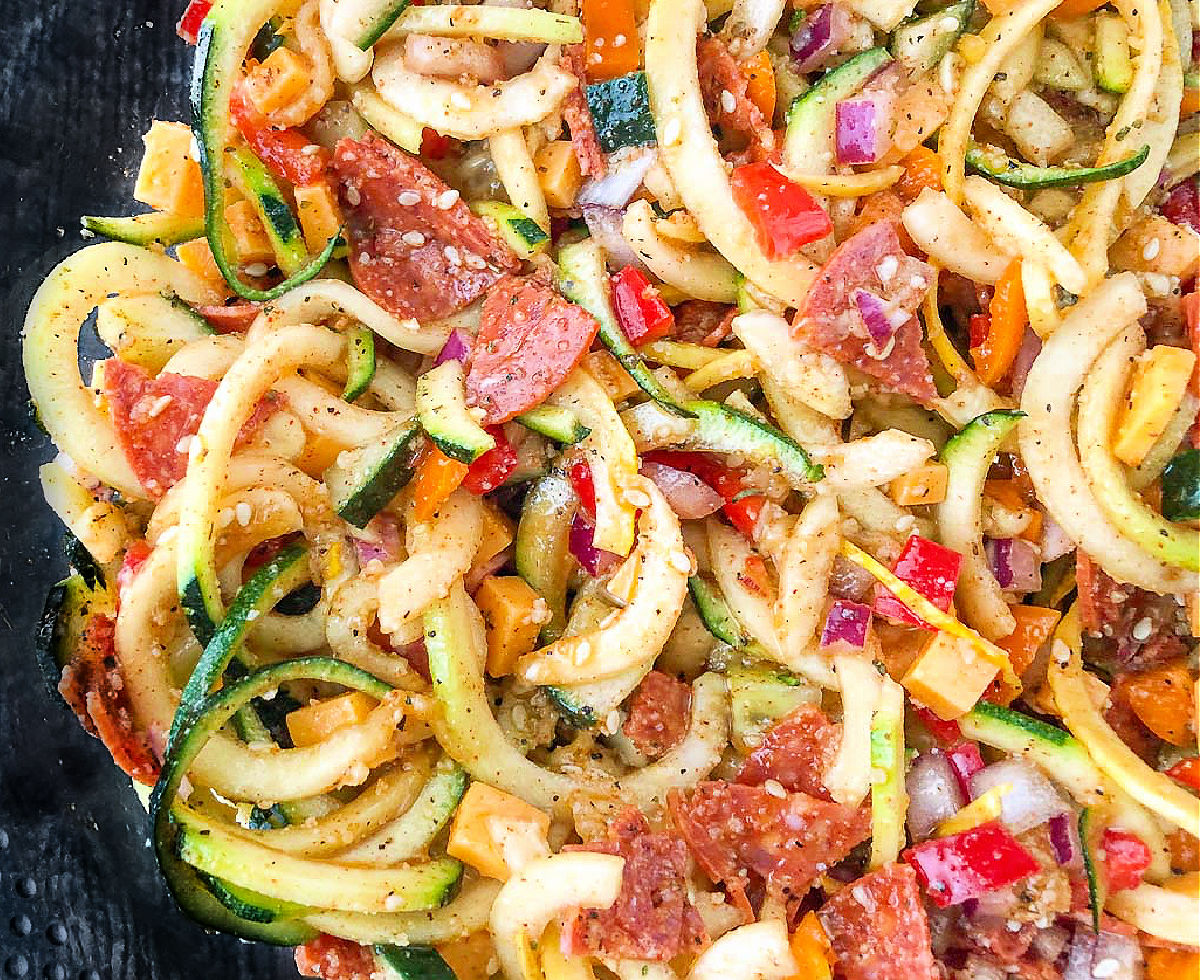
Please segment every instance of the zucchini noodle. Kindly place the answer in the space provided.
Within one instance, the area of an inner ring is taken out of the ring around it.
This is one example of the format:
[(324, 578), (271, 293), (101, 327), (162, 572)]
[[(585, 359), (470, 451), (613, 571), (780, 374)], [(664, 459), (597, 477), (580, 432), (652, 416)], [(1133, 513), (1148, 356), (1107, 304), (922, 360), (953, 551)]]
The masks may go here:
[(705, 26), (705, 13), (702, 0), (652, 0), (646, 26), (645, 59), (647, 80), (661, 158), (686, 207), (706, 237), (725, 258), (753, 283), (792, 306), (800, 306), (817, 269), (799, 255), (785, 260), (769, 259), (758, 245), (748, 219), (734, 203), (726, 169), (713, 138), (701, 96), (695, 50), (695, 34)]
[(827, 354), (808, 350), (793, 336), (788, 324), (782, 317), (766, 312), (751, 312), (735, 317), (732, 323), (732, 330), (759, 362), (773, 383), (793, 398), (797, 398), (810, 408), (833, 419), (847, 418), (852, 409), (848, 380), (841, 364)]
[(1075, 396), (1096, 359), (1117, 333), (1140, 317), (1147, 307), (1135, 277), (1127, 273), (1109, 278), (1065, 316), (1059, 329), (1048, 339), (1029, 372), (1020, 408), (1027, 414), (1018, 429), (1022, 455), (1041, 500), (1053, 518), (1084, 551), (1113, 577), (1159, 592), (1184, 591), (1188, 586), (1188, 576), (1178, 569), (1165, 566), (1136, 543), (1122, 536), (1112, 525), (1090, 489), (1073, 442), (1070, 422)]
[(550, 220), (545, 196), (538, 181), (534, 162), (524, 131), (519, 128), (495, 133), (489, 140), (490, 153), (510, 201), (546, 232), (550, 230)]
[(816, 639), (824, 608), (824, 597), (828, 590), (828, 582), (840, 542), (838, 509), (835, 498), (828, 495), (818, 495), (809, 502), (787, 536), (777, 563), (779, 590), (775, 611), (776, 633), (780, 637), (781, 652), (793, 662), (807, 652)]
[(704, 249), (686, 248), (675, 245), (660, 236), (654, 226), (654, 213), (646, 201), (633, 201), (626, 211), (622, 228), (622, 234), (650, 270), (666, 284), (691, 297), (716, 302), (731, 303), (736, 301), (738, 272), (720, 254)]

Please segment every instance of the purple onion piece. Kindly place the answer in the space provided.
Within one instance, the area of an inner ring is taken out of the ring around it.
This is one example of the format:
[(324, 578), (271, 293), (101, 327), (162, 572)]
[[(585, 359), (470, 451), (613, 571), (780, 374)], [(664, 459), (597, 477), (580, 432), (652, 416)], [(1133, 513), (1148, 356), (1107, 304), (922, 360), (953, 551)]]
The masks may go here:
[(985, 546), (992, 572), (1002, 589), (1020, 593), (1034, 592), (1041, 587), (1041, 562), (1039, 554), (1032, 544), (1020, 538), (986, 539)]
[(868, 98), (856, 98), (839, 101), (835, 108), (835, 149), (838, 162), (845, 164), (867, 164), (875, 162), (880, 156), (880, 134), (879, 115), (875, 101)]
[(991, 570), (998, 583), (1002, 589), (1011, 588), (1013, 580), (1013, 573), (1010, 561), (1011, 557), (1013, 538), (993, 539), (985, 540), (985, 547)]
[(470, 336), (455, 328), (450, 333), (443, 347), (435, 358), (434, 367), (451, 360), (465, 362), (472, 347), (472, 341)]
[(871, 617), (871, 608), (865, 604), (843, 599), (836, 599), (832, 604), (823, 628), (820, 643), (821, 647), (827, 647), (840, 642), (855, 648), (862, 648), (865, 644)]
[(806, 73), (823, 66), (846, 38), (850, 25), (848, 14), (834, 3), (822, 5), (805, 18), (793, 34), (789, 43), (789, 54), (797, 72)]
[(891, 340), (895, 332), (886, 312), (884, 301), (878, 296), (867, 289), (855, 289), (852, 298), (875, 345), (881, 349)]
[(642, 260), (624, 237), (622, 229), (624, 217), (624, 211), (620, 209), (595, 205), (584, 205), (581, 210), (591, 236), (605, 252), (608, 267), (613, 270), (619, 270), (627, 266), (632, 266), (644, 272), (649, 272)]
[(620, 557), (594, 546), (594, 526), (578, 513), (573, 516), (568, 538), (569, 550), (589, 575), (595, 577), (605, 574), (618, 562)]
[(1080, 853), (1076, 841), (1076, 834), (1075, 823), (1070, 814), (1064, 813), (1052, 816), (1048, 822), (1049, 838), (1056, 860), (1060, 866), (1067, 867), (1077, 862)]

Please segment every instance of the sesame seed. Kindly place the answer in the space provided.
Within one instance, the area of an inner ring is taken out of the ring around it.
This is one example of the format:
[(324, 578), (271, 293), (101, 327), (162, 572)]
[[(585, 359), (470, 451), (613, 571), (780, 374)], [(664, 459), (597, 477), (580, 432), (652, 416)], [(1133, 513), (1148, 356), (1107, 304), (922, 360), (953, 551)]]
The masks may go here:
[(1159, 239), (1153, 238), (1145, 245), (1142, 254), (1144, 260), (1151, 261), (1159, 255), (1161, 246)]
[(403, 206), (411, 206), (420, 202), (421, 196), (419, 192), (411, 190), (405, 190), (398, 195), (397, 202)]
[(408, 231), (401, 236), (404, 243), (414, 247), (418, 247), (424, 244), (426, 239), (424, 235), (417, 231)]
[(735, 112), (737, 105), (735, 97), (727, 88), (721, 91), (720, 99), (722, 110), (730, 115)]
[(458, 200), (460, 195), (458, 190), (450, 188), (437, 197), (434, 203), (437, 208), (441, 210), (448, 210), (453, 207)]

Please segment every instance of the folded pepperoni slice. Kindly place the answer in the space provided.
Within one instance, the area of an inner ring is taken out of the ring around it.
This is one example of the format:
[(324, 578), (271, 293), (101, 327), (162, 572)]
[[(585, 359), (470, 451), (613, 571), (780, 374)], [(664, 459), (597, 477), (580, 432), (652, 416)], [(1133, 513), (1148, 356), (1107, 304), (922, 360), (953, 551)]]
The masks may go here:
[[(924, 296), (934, 282), (935, 272), (929, 265), (903, 253), (894, 220), (876, 221), (841, 244), (833, 253), (811, 288), (793, 324), (793, 332), (813, 347), (881, 381), (885, 387), (925, 403), (934, 399), (937, 394), (922, 343), (922, 332), (916, 314)], [(891, 339), (877, 350), (854, 295), (862, 289), (882, 303), (888, 320), (899, 324)]]
[(648, 673), (634, 692), (627, 705), (628, 716), (622, 731), (642, 754), (655, 760), (664, 754), (682, 738), (687, 728), (691, 691), (690, 686), (661, 671), (654, 670)]
[(766, 732), (760, 745), (752, 751), (736, 777), (739, 784), (760, 785), (769, 779), (776, 780), (788, 792), (801, 792), (826, 801), (831, 800), (823, 782), (823, 775), (832, 762), (841, 739), (841, 726), (831, 721), (818, 706), (805, 704), (797, 708)]
[(850, 808), (799, 793), (777, 795), (764, 786), (746, 786), (723, 781), (701, 782), (689, 798), (674, 790), (668, 801), (672, 819), (702, 868), (714, 881), (723, 882), (735, 904), (746, 912), (752, 912), (745, 890), (754, 878), (765, 881), (770, 894), (785, 901), (802, 898), (820, 872), (845, 858), (853, 848), (867, 838), (870, 828), (869, 808)]
[(837, 892), (818, 913), (837, 960), (836, 975), (843, 980), (931, 980), (939, 975), (934, 963), (929, 926), (915, 872), (906, 865), (890, 864), (866, 875)]
[(343, 139), (335, 149), (334, 168), (341, 185), (340, 197), (350, 243), (349, 261), (355, 285), (391, 313), (424, 321), (442, 319), (468, 306), (503, 277), (504, 273), (519, 271), (520, 259), (490, 232), (453, 189), (417, 159), (370, 133), (359, 141)]
[(369, 980), (378, 973), (378, 967), (370, 949), (352, 941), (323, 934), (295, 948), (294, 955), (297, 970), (302, 977), (320, 978), (324, 980)]
[(87, 731), (102, 741), (119, 768), (132, 778), (146, 785), (154, 785), (161, 767), (145, 735), (135, 729), (127, 694), (115, 648), (115, 618), (95, 613), (87, 620), (77, 648), (63, 671), (59, 685), (59, 691)]
[(566, 378), (589, 349), (600, 327), (593, 315), (562, 298), (551, 287), (546, 276), (539, 274), (523, 278), (507, 277), (491, 290), (484, 302), (466, 387), (470, 402), (485, 411), (484, 424), (499, 424), (544, 401)]
[(609, 840), (569, 848), (619, 855), (625, 859), (621, 890), (612, 907), (602, 910), (584, 909), (573, 919), (562, 938), (570, 955), (589, 953), (620, 959), (664, 961), (703, 945), (708, 940), (701, 918), (687, 896), (688, 849), (682, 840), (669, 834), (651, 833), (644, 816), (634, 808), (627, 809), (611, 826)]

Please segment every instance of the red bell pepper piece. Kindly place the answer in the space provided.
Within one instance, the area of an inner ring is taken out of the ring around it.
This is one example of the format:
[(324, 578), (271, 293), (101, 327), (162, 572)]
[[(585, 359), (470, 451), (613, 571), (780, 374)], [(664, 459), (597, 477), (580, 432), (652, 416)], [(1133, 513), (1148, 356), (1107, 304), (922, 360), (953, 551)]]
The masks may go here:
[[(912, 535), (905, 544), (892, 570), (901, 579), (943, 611), (947, 611), (951, 605), (960, 570), (962, 557), (959, 553), (917, 535)], [(908, 625), (931, 629), (887, 590), (879, 586), (873, 607), (875, 613)]]
[(1105, 872), (1109, 890), (1113, 892), (1135, 888), (1142, 883), (1143, 876), (1151, 861), (1151, 851), (1142, 839), (1131, 833), (1113, 828), (1105, 828), (1101, 838), (1101, 847)]
[(938, 739), (945, 742), (954, 742), (961, 738), (961, 729), (956, 721), (940, 719), (931, 709), (913, 702), (912, 707), (914, 713), (928, 731)]
[(631, 344), (637, 346), (660, 338), (669, 334), (674, 326), (674, 316), (671, 309), (641, 271), (628, 265), (612, 278), (614, 308), (622, 330)]
[(1178, 762), (1166, 770), (1166, 774), (1177, 781), (1200, 792), (1200, 758), (1192, 757)]
[(242, 88), (238, 85), (231, 95), (230, 110), (233, 123), (259, 159), (277, 176), (296, 186), (309, 186), (325, 180), (330, 158), (328, 150), (312, 142), (297, 129), (279, 129), (272, 127), (268, 119), (257, 110)]
[(190, 0), (176, 28), (177, 35), (188, 44), (196, 44), (202, 23), (214, 4), (208, 0)]
[(985, 767), (978, 745), (974, 742), (963, 741), (949, 748), (946, 753), (948, 759), (963, 792), (967, 799), (971, 798), (971, 781), (973, 776)]
[(1040, 870), (1037, 862), (1009, 831), (994, 820), (955, 835), (932, 839), (909, 848), (903, 852), (902, 858), (913, 867), (921, 883), (935, 904), (943, 908), (975, 898), (1026, 878)]
[(486, 429), (495, 438), (496, 446), (471, 463), (460, 485), (475, 494), (482, 495), (499, 488), (517, 467), (519, 460), (517, 451), (506, 438), (500, 426), (491, 426)]
[(990, 330), (991, 319), (987, 313), (977, 313), (969, 315), (969, 330), (970, 348), (975, 349), (980, 347), (984, 342)]
[(132, 582), (151, 555), (152, 551), (150, 545), (144, 540), (140, 539), (134, 541), (126, 551), (117, 575), (117, 591), (118, 599)]
[(675, 451), (656, 451), (643, 455), (644, 460), (658, 463), (691, 473), (717, 491), (725, 500), (722, 511), (732, 524), (747, 537), (752, 537), (760, 514), (767, 497), (755, 494), (742, 495), (745, 489), (745, 476), (742, 471), (725, 465), (712, 456), (701, 452)]
[(588, 463), (581, 459), (572, 463), (568, 468), (567, 473), (568, 479), (580, 502), (580, 509), (589, 520), (594, 523), (596, 507), (595, 492), (592, 474)]
[(441, 160), (449, 154), (452, 144), (451, 138), (443, 135), (429, 127), (425, 127), (423, 131), (420, 151), (421, 155), (432, 160)]
[(832, 223), (827, 213), (808, 191), (791, 181), (769, 162), (759, 162), (738, 167), (731, 173), (732, 196), (754, 228), (758, 242), (769, 258), (776, 259), (792, 255), (802, 246), (825, 237), (832, 232)]

